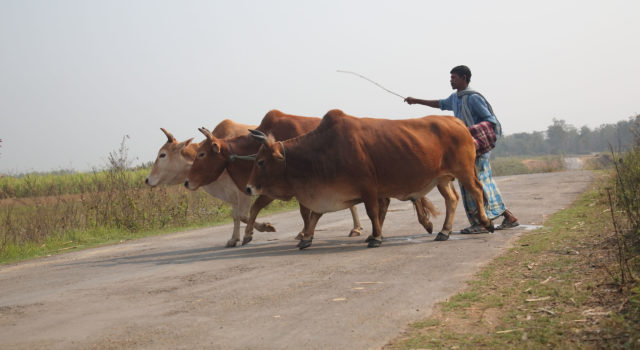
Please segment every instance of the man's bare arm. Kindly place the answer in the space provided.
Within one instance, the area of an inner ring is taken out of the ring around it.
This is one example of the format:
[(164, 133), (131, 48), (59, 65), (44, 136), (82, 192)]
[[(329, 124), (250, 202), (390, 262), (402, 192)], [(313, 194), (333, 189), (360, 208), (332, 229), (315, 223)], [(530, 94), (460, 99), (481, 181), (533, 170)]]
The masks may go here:
[(434, 108), (439, 108), (439, 100), (428, 100), (418, 99), (411, 97), (406, 97), (405, 102), (411, 105), (414, 104), (419, 104), (427, 106)]

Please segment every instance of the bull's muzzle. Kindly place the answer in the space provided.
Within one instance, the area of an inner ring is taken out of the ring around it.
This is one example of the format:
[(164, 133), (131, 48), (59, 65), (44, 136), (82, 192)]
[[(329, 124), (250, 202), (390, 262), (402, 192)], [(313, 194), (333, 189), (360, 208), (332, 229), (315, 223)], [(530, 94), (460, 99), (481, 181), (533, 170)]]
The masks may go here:
[(261, 195), (260, 186), (257, 186), (247, 185), (245, 190), (248, 195)]

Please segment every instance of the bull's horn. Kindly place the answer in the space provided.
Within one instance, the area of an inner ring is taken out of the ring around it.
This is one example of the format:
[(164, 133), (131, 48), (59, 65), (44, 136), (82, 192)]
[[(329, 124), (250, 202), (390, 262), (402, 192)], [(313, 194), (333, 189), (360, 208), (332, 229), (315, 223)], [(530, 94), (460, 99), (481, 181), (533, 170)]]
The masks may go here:
[(199, 131), (206, 136), (206, 137), (209, 141), (213, 141), (214, 138), (210, 131), (204, 127), (200, 127), (202, 128), (198, 128)]
[(263, 132), (256, 130), (249, 129), (249, 130), (251, 134), (250, 136), (255, 140), (263, 144), (267, 144), (267, 137)]
[(261, 131), (253, 129), (248, 129), (251, 134), (256, 135), (266, 136), (265, 137), (267, 136)]
[(169, 132), (165, 129), (164, 128), (160, 128), (167, 137), (168, 138), (168, 142), (172, 143), (176, 142), (176, 140), (174, 136)]

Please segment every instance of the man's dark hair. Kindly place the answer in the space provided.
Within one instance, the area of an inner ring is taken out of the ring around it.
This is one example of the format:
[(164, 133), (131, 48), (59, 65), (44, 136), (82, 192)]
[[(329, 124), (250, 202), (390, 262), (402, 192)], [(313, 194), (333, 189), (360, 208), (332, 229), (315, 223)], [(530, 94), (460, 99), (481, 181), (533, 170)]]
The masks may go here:
[(460, 65), (453, 68), (450, 73), (455, 74), (461, 77), (465, 77), (467, 83), (469, 83), (471, 78), (471, 72), (469, 68), (464, 65)]

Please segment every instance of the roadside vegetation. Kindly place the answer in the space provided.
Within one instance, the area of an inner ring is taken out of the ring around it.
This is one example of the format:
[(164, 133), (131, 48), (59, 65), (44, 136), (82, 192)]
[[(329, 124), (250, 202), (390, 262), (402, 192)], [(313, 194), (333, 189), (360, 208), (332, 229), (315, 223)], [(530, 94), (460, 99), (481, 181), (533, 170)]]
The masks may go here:
[[(124, 138), (120, 149), (111, 153), (108, 158), (109, 162), (107, 169), (88, 173), (29, 174), (24, 176), (14, 177), (7, 176), (0, 178), (0, 264), (33, 257), (42, 256), (103, 244), (115, 243), (130, 239), (193, 228), (206, 227), (231, 221), (231, 206), (201, 191), (192, 192), (181, 186), (160, 186), (152, 189), (143, 183), (151, 168), (143, 167), (134, 170), (130, 167)], [(287, 202), (274, 201), (269, 207), (271, 211), (285, 210), (296, 205), (295, 201)]]
[(436, 306), (429, 318), (412, 324), (404, 335), (387, 345), (386, 349), (602, 349), (640, 349), (640, 134), (636, 133), (636, 147), (625, 154), (612, 153), (611, 159), (615, 159), (613, 171), (597, 172), (598, 178), (593, 187), (569, 208), (556, 213), (540, 229), (524, 234), (510, 250), (484, 267), (463, 291)]

